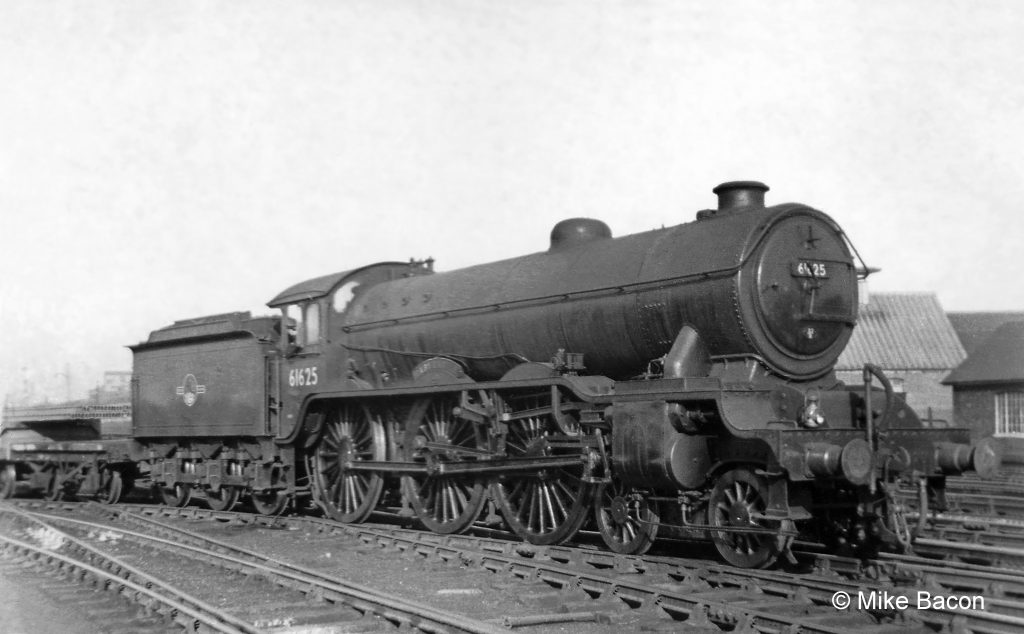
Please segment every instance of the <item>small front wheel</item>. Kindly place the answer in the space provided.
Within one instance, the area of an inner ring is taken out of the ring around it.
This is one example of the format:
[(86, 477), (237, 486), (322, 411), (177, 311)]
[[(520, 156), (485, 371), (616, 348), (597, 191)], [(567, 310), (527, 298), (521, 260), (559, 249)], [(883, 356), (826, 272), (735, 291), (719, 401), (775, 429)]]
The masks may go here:
[(730, 564), (744, 568), (765, 568), (773, 564), (782, 552), (780, 545), (788, 540), (781, 539), (781, 522), (764, 519), (767, 506), (767, 485), (764, 479), (747, 468), (736, 468), (719, 476), (713, 487), (708, 504), (708, 522), (711, 526), (733, 530), (710, 531), (711, 538), (720, 555)]
[(600, 486), (596, 493), (595, 520), (601, 536), (608, 548), (617, 553), (632, 555), (641, 555), (647, 552), (653, 544), (658, 531), (659, 519), (656, 503), (648, 500), (641, 492), (628, 488), (616, 480)]

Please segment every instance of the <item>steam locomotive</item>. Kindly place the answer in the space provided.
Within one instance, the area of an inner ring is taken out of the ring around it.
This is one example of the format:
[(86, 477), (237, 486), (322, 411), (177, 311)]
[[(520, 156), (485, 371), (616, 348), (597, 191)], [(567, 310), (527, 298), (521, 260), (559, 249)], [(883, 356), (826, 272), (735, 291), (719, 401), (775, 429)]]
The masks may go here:
[(717, 186), (718, 204), (684, 225), (616, 238), (601, 221), (577, 217), (555, 224), (547, 251), (444, 273), (434, 273), (432, 261), (385, 262), (312, 279), (287, 288), (268, 303), (280, 316), (258, 317), (237, 313), (174, 322), (135, 346), (131, 440), (91, 469), (91, 486), (110, 501), (120, 496), (122, 480), (153, 486), (166, 504), (183, 506), (200, 489), (212, 508), (229, 509), (246, 494), (261, 513), (278, 514), (294, 499), (308, 499), (337, 521), (362, 522), (380, 507), (392, 508), (438, 533), (458, 533), (481, 521), (502, 524), (530, 544), (555, 544), (571, 539), (588, 519), (615, 552), (644, 553), (660, 533), (709, 536), (724, 560), (741, 567), (764, 567), (789, 554), (794, 538), (804, 535), (853, 552), (908, 546), (911, 532), (894, 491), (897, 480), (914, 481), (924, 503), (943, 504), (944, 476), (971, 470), (990, 476), (999, 466), (999, 455), (989, 439), (971, 446), (968, 429), (927, 429), (875, 366), (865, 367), (863, 386), (839, 383), (832, 370), (856, 323), (858, 280), (866, 271), (841, 229), (828, 215), (803, 204), (764, 205), (764, 184), (742, 180)]

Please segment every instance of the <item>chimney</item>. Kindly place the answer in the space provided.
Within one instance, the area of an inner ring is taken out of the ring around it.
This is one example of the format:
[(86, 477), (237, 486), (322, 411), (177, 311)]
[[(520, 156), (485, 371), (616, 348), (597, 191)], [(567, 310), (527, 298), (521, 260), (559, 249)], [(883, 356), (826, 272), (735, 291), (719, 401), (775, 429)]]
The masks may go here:
[(729, 212), (747, 208), (764, 208), (765, 193), (769, 190), (769, 186), (757, 181), (733, 181), (723, 183), (714, 188), (713, 192), (718, 196), (718, 213)]

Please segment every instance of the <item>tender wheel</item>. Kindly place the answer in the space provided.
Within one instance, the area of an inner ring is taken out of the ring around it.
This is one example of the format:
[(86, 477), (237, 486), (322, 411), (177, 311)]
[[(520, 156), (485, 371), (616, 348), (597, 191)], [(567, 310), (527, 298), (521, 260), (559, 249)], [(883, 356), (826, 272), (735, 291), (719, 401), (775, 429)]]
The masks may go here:
[(102, 480), (100, 488), (97, 494), (99, 501), (106, 504), (114, 504), (120, 501), (123, 493), (123, 482), (121, 474), (117, 471), (112, 469), (104, 469), (101, 473)]
[(251, 496), (252, 503), (257, 512), (266, 515), (280, 515), (284, 510), (289, 500), (288, 495), (281, 491), (275, 490), (264, 492), (254, 492)]
[(607, 546), (616, 553), (635, 555), (641, 555), (649, 550), (657, 535), (659, 518), (656, 503), (647, 500), (645, 496), (624, 486), (617, 480), (609, 484), (601, 485), (596, 493), (595, 520), (602, 538)]
[(192, 493), (192, 487), (187, 484), (176, 484), (169, 487), (161, 485), (157, 487), (160, 498), (165, 505), (173, 507), (183, 507), (187, 505), (191, 499)]
[(66, 463), (52, 463), (47, 465), (46, 469), (50, 474), (43, 492), (44, 498), (49, 501), (58, 501), (64, 498), (67, 492), (65, 481), (71, 469)]
[(717, 550), (728, 563), (742, 568), (763, 568), (772, 565), (781, 553), (779, 532), (781, 523), (762, 519), (766, 506), (767, 486), (764, 480), (745, 467), (723, 473), (716, 481), (711, 493), (708, 505), (709, 525), (717, 527), (754, 528), (769, 528), (777, 533), (747, 533), (712, 531), (710, 535)]
[[(486, 439), (480, 425), (453, 416), (453, 409), (459, 404), (452, 395), (417, 400), (408, 415), (405, 431), (405, 450), (410, 461), (419, 462), (452, 462), (470, 459), (472, 454), (460, 454), (458, 449), (481, 450), (486, 448)], [(424, 474), (404, 476), (402, 480), (404, 492), (419, 520), (431, 531), (446, 534), (459, 533), (468, 529), (477, 518), (486, 499), (486, 487), (482, 478), (473, 476), (445, 476)]]
[(369, 460), (384, 460), (386, 447), (383, 424), (362, 405), (349, 403), (340, 407), (331, 414), (323, 429), (322, 435), (312, 458), (314, 493), (319, 504), (333, 520), (350, 523), (364, 521), (377, 506), (383, 487), (383, 478), (380, 473), (353, 470), (349, 467), (355, 462)]
[(0, 469), (0, 499), (6, 499), (12, 497), (16, 493), (17, 477), (15, 465), (9, 464)]
[(238, 500), (240, 493), (239, 489), (234, 486), (221, 486), (216, 493), (211, 489), (206, 489), (205, 493), (207, 504), (212, 510), (219, 511), (229, 511), (235, 505)]
[[(499, 476), (492, 485), (492, 495), (508, 525), (522, 540), (539, 545), (548, 545), (562, 543), (572, 538), (585, 520), (594, 496), (594, 487), (581, 479), (583, 466), (581, 461), (580, 467), (545, 469), (526, 475)], [(580, 453), (578, 449), (556, 449), (549, 446), (549, 441), (565, 437), (551, 415), (551, 400), (547, 394), (510, 395), (504, 404), (504, 414), (508, 414), (506, 445), (507, 456), (514, 458), (526, 458), (564, 454), (573, 455)]]

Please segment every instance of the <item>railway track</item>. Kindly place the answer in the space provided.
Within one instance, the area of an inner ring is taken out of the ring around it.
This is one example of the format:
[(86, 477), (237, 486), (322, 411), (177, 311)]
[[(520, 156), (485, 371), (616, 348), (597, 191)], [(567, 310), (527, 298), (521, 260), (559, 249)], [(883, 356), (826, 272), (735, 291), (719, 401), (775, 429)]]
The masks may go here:
[[(956, 560), (985, 566), (1024, 570), (1024, 521), (999, 517), (944, 513), (929, 516), (914, 542), (914, 550), (921, 555), (934, 559)], [(911, 513), (907, 517), (913, 525), (919, 521), (919, 514)]]
[[(947, 492), (947, 513), (962, 514), (969, 514), (988, 517), (1000, 517), (1014, 519), (1024, 518), (1024, 498), (1016, 495), (998, 494), (985, 494), (963, 491), (961, 492)], [(916, 502), (909, 505), (916, 509)]]
[[(137, 505), (95, 506), (110, 517), (166, 539), (188, 543), (204, 542), (209, 550), (224, 553), (237, 548), (171, 525), (186, 519), (190, 524), (282, 528), (316, 533), (344, 545), (347, 552), (389, 552), (426, 566), (442, 566), (463, 576), (485, 571), (509, 578), (505, 591), (523, 597), (526, 603), (540, 602), (519, 615), (489, 616), (491, 624), (538, 630), (571, 621), (587, 621), (588, 631), (635, 629), (670, 629), (683, 621), (687, 626), (744, 632), (810, 631), (814, 632), (943, 630), (973, 632), (1008, 632), (1024, 630), (1024, 577), (1019, 572), (916, 557), (887, 556), (868, 563), (820, 554), (807, 554), (802, 568), (786, 571), (741, 570), (704, 561), (662, 556), (631, 557), (583, 547), (539, 547), (486, 536), (446, 536), (374, 524), (346, 525), (312, 517), (271, 518), (249, 514)], [(911, 598), (921, 590), (935, 596), (972, 593), (984, 598), (984, 610), (959, 609), (909, 610), (874, 609), (838, 611), (831, 602), (838, 592), (857, 598), (860, 593), (884, 593)], [(38, 503), (38, 510), (63, 511)], [(447, 578), (442, 567), (437, 578)]]
[[(831, 623), (842, 630), (867, 628), (872, 631), (925, 627), (940, 630), (983, 632), (1020, 631), (1024, 626), (1024, 577), (1017, 572), (956, 563), (936, 562), (925, 558), (893, 555), (867, 562), (824, 555), (809, 557), (813, 564), (803, 571), (769, 571), (737, 569), (704, 561), (662, 556), (630, 556), (573, 547), (524, 545), (483, 538), (436, 536), (366, 527), (360, 530), (363, 541), (446, 559), (467, 556), (462, 548), (479, 552), (483, 564), (493, 570), (511, 570), (518, 575), (545, 576), (562, 587), (578, 586), (595, 597), (610, 592), (638, 605), (666, 600), (655, 596), (646, 579), (666, 579), (687, 596), (670, 598), (692, 600), (712, 596), (734, 605), (716, 613), (722, 626), (731, 621), (738, 626), (750, 624), (750, 614), (742, 612), (751, 604), (771, 605), (772, 601), (785, 601), (805, 607), (808, 622)], [(985, 611), (958, 609), (906, 612), (869, 610), (873, 622), (856, 627), (858, 615), (837, 613), (832, 602), (838, 592), (857, 598), (859, 593), (910, 596), (924, 590), (937, 597), (970, 591), (985, 598)], [(575, 576), (547, 568), (552, 563), (568, 566)], [(804, 632), (811, 625), (802, 621), (799, 625)], [(594, 571), (611, 571), (610, 576)]]
[[(425, 632), (472, 632), (493, 634), (502, 630), (495, 625), (344, 581), (180, 529), (169, 540), (153, 533), (168, 531), (131, 531), (110, 524), (58, 515), (63, 510), (76, 510), (74, 506), (51, 507), (48, 513), (15, 511), (20, 531), (40, 542), (35, 544), (5, 536), (5, 549), (38, 560), (43, 559), (62, 570), (70, 566), (107, 588), (112, 585), (132, 591), (130, 598), (159, 603), (159, 609), (175, 615), (175, 622), (185, 630), (224, 632), (258, 632), (281, 627), (313, 624), (352, 627), (359, 631), (381, 627), (381, 622)], [(147, 571), (130, 565), (96, 544), (104, 542), (118, 542), (119, 549), (124, 550), (124, 542), (132, 542), (131, 557), (142, 557), (138, 548), (151, 548), (174, 553), (174, 559), (147, 557)], [(219, 608), (181, 590), (201, 578), (205, 589), (230, 590), (232, 609)], [(289, 615), (282, 618), (266, 611), (266, 605), (275, 605), (275, 613), (285, 612)], [(238, 575), (257, 580), (256, 584), (239, 581)], [(198, 562), (201, 567), (183, 565), (184, 561)], [(238, 593), (248, 595), (240, 604)], [(307, 605), (312, 598), (321, 606)], [(221, 571), (220, 575), (211, 574), (211, 569)], [(68, 550), (68, 556), (55, 551)]]
[[(946, 479), (946, 513), (959, 514), (966, 514), (1024, 520), (1024, 476), (1018, 474), (992, 479), (984, 479), (971, 475), (951, 476)], [(917, 492), (911, 488), (900, 488), (900, 493), (906, 504), (917, 511)]]
[[(91, 546), (84, 541), (65, 534), (23, 512), (13, 511), (8, 507), (3, 509), (5, 518), (4, 534), (0, 534), (0, 549), (6, 562), (43, 569), (82, 585), (108, 590), (156, 615), (166, 622), (175, 624), (184, 630), (235, 633), (254, 632), (254, 628), (247, 627), (222, 610)], [(18, 532), (24, 534), (26, 539), (17, 539)]]

